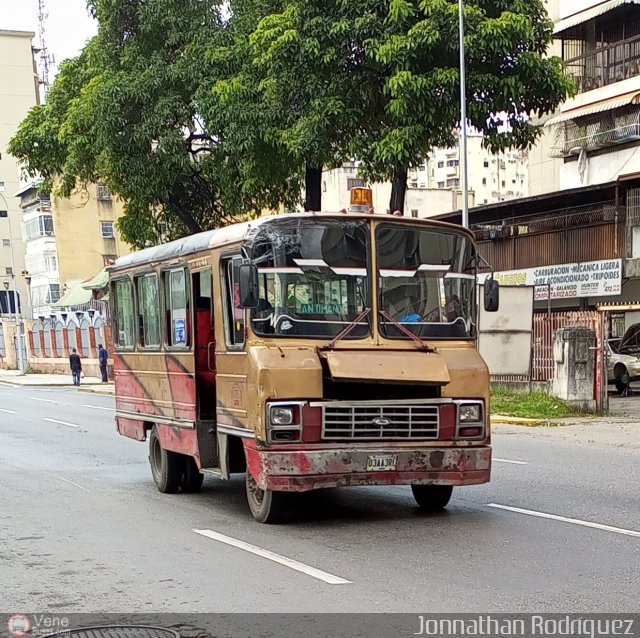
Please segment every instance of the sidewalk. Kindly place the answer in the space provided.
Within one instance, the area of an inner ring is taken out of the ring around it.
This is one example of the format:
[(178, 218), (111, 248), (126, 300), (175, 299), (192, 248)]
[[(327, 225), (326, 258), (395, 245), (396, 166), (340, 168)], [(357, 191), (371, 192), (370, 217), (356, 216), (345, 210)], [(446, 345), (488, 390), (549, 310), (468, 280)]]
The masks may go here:
[[(0, 370), (0, 384), (8, 384), (14, 386), (27, 387), (73, 387), (71, 375), (51, 374), (30, 374), (20, 375), (18, 371), (14, 370)], [(114, 386), (112, 382), (102, 384), (100, 378), (94, 377), (84, 377), (81, 381), (80, 389), (103, 394), (114, 394)]]

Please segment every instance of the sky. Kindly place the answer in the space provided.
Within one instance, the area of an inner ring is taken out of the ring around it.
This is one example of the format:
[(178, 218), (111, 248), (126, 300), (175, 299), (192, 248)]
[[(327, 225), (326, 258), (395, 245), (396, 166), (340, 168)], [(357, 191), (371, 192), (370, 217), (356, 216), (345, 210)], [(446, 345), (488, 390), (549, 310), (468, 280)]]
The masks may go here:
[[(64, 60), (77, 55), (87, 40), (95, 34), (97, 28), (96, 24), (89, 16), (86, 9), (86, 0), (44, 0), (48, 16), (46, 23), (46, 43), (50, 52), (55, 57), (55, 68)], [(34, 44), (38, 46), (38, 0), (0, 0), (0, 29), (11, 30), (32, 31), (36, 33)], [(52, 75), (49, 80), (54, 80)]]

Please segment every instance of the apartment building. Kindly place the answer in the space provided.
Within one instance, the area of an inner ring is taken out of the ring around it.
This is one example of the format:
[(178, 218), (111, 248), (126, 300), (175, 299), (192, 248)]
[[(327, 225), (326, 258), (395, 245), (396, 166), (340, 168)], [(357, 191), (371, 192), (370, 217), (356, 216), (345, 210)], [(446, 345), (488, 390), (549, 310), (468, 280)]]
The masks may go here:
[(30, 180), (23, 185), (16, 195), (20, 198), (20, 206), (23, 212), (22, 225), (22, 235), (25, 248), (24, 260), (26, 272), (25, 276), (30, 289), (30, 297), (33, 317), (48, 316), (53, 310), (53, 305), (59, 300), (61, 293), (56, 241), (50, 196), (41, 193), (39, 180)]
[[(468, 137), (468, 186), (475, 196), (475, 202), (480, 205), (526, 197), (529, 189), (528, 166), (528, 156), (526, 152), (512, 150), (495, 155), (483, 147), (483, 136), (476, 132), (471, 132)], [(448, 149), (434, 148), (425, 163), (409, 172), (409, 187), (459, 191), (461, 182), (460, 149), (456, 146)]]
[(0, 314), (13, 312), (13, 292), (17, 290), (19, 297), (22, 314), (26, 316), (30, 315), (28, 285), (22, 274), (25, 269), (24, 256), (25, 252), (21, 234), (22, 213), (19, 199), (16, 195), (19, 189), (19, 170), (16, 160), (7, 153), (7, 145), (16, 132), (20, 123), (39, 99), (39, 86), (32, 42), (35, 34), (30, 32), (0, 30), (0, 283)]
[[(576, 95), (564, 103), (556, 114), (545, 122), (545, 135), (537, 150), (545, 148), (547, 159), (542, 171), (539, 164), (531, 166), (531, 173), (537, 177), (531, 185), (532, 194), (607, 183), (640, 172), (640, 4), (623, 0), (559, 0), (555, 27), (556, 49), (565, 61), (567, 72), (575, 83)], [(545, 161), (539, 154), (539, 162)]]

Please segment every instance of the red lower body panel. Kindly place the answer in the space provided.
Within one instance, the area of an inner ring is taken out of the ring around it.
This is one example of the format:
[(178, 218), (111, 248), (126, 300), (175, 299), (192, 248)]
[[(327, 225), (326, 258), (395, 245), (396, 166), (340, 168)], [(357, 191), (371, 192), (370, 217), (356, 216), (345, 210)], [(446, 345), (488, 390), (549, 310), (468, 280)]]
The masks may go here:
[[(254, 440), (244, 439), (248, 468), (260, 488), (278, 491), (306, 491), (326, 487), (370, 485), (434, 484), (459, 486), (485, 483), (490, 480), (491, 464), (491, 448), (487, 446), (470, 448), (434, 448), (430, 450), (398, 447), (388, 448), (373, 447), (367, 448), (334, 448), (322, 450), (296, 450), (258, 449)], [(372, 471), (367, 469), (368, 456), (390, 456), (398, 456), (394, 469)]]

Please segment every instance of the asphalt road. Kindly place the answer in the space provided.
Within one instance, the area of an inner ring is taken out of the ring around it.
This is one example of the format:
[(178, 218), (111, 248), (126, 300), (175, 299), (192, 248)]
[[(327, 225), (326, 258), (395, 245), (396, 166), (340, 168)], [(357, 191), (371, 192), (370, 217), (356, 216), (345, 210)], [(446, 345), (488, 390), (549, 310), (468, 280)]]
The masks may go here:
[(457, 490), (446, 513), (427, 516), (418, 513), (408, 487), (331, 490), (299, 498), (300, 515), (284, 527), (255, 524), (248, 511), (241, 477), (226, 483), (207, 477), (201, 494), (162, 495), (156, 491), (147, 463), (147, 446), (118, 436), (115, 430), (112, 398), (69, 389), (19, 388), (0, 385), (0, 611), (99, 612), (543, 612), (638, 612), (640, 584), (640, 425), (530, 429), (505, 426), (494, 428), (494, 470), (491, 484)]

